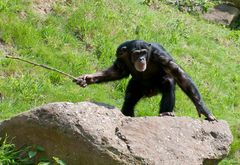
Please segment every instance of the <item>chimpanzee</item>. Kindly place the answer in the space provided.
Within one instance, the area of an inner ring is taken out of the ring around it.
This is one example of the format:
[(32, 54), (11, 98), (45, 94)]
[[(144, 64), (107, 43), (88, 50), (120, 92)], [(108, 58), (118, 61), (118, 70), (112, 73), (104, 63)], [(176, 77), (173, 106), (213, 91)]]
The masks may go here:
[(175, 103), (175, 88), (176, 82), (180, 87), (191, 100), (195, 106), (198, 112), (199, 118), (203, 113), (207, 120), (211, 121), (216, 120), (215, 118), (209, 111), (205, 105), (203, 100), (196, 86), (192, 80), (174, 60), (166, 50), (160, 45), (156, 43), (148, 43), (144, 41), (140, 40), (131, 40), (123, 43), (117, 48), (116, 55), (117, 58), (111, 67), (103, 71), (98, 72), (93, 74), (89, 74), (83, 75), (74, 80), (76, 83), (82, 87), (85, 87), (89, 84), (105, 82), (109, 81), (118, 80), (127, 77), (131, 74), (132, 78), (130, 79), (126, 90), (124, 103), (122, 109), (123, 114), (127, 116), (134, 116), (134, 107), (141, 98), (145, 96), (150, 97), (162, 92), (162, 98), (160, 104), (160, 116), (174, 116), (173, 110)]

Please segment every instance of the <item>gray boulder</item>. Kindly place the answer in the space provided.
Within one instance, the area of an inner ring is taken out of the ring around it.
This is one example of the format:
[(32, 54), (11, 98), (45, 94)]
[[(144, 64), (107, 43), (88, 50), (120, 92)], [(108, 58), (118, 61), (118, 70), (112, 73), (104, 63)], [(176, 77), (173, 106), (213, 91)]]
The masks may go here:
[(42, 146), (45, 150), (45, 154), (49, 157), (55, 156), (58, 157), (70, 165), (78, 165), (82, 164), (89, 165), (104, 165), (131, 164), (180, 165), (216, 164), (228, 154), (232, 140), (232, 136), (228, 125), (225, 121), (211, 122), (199, 119), (194, 119), (187, 117), (136, 117), (132, 118), (123, 116), (121, 112), (113, 107), (101, 104), (85, 102), (79, 103), (52, 103), (21, 114), (10, 119), (3, 121), (0, 125), (0, 135), (3, 136), (7, 133), (8, 137), (16, 137), (12, 140), (18, 147), (36, 144)]
[(204, 18), (210, 21), (216, 22), (225, 25), (230, 26), (236, 21), (240, 14), (240, 10), (238, 8), (225, 4), (221, 4), (216, 6), (215, 7), (211, 9), (210, 8), (208, 12), (204, 14)]
[(234, 6), (240, 9), (240, 0), (223, 0), (223, 2), (229, 3)]

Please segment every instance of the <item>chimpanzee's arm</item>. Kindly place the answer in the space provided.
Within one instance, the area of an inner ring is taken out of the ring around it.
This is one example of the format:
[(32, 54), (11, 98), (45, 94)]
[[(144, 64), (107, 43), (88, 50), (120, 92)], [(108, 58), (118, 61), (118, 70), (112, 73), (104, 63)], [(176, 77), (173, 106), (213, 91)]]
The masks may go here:
[(211, 121), (216, 120), (214, 116), (213, 116), (205, 105), (203, 100), (196, 86), (192, 80), (183, 70), (180, 66), (175, 63), (175, 62), (169, 54), (163, 50), (159, 49), (161, 50), (155, 49), (157, 50), (153, 51), (153, 55), (157, 61), (159, 61), (165, 71), (169, 74), (174, 77), (175, 80), (180, 87), (191, 100), (194, 104), (198, 112), (200, 118), (202, 113), (207, 119)]
[(105, 82), (110, 81), (116, 80), (129, 76), (129, 72), (127, 67), (125, 65), (123, 61), (120, 60), (122, 59), (117, 59), (111, 67), (103, 71), (95, 72), (97, 73), (83, 75), (79, 77), (75, 80), (72, 80), (82, 87), (86, 87), (89, 84)]

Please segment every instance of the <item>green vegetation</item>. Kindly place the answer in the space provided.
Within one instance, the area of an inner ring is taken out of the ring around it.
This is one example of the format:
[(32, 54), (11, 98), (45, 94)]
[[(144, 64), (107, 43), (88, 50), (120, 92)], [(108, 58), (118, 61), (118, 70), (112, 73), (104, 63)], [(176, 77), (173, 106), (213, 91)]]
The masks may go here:
[(5, 138), (1, 143), (0, 148), (0, 165), (10, 164), (14, 165), (21, 164), (29, 164), (30, 162), (28, 158), (25, 153), (26, 153), (27, 147), (26, 149), (16, 150), (15, 146), (13, 144), (9, 144), (6, 140)]
[[(133, 1), (121, 0), (88, 0), (56, 1), (50, 14), (42, 15), (35, 11), (34, 4), (26, 0), (2, 0), (0, 4), (0, 50), (3, 46), (6, 54), (11, 51), (15, 54), (39, 63), (47, 64), (76, 76), (86, 73), (91, 73), (108, 67), (114, 61), (116, 47), (126, 40), (139, 39), (161, 43), (166, 48), (193, 79), (199, 88), (207, 105), (217, 118), (227, 120), (231, 127), (234, 137), (231, 153), (221, 164), (236, 164), (240, 162), (238, 153), (240, 148), (240, 64), (240, 31), (233, 31), (218, 25), (210, 24), (199, 17), (194, 17), (186, 13), (182, 13), (169, 6), (162, 4), (155, 9), (142, 4), (139, 0)], [(38, 67), (4, 58), (4, 53), (0, 51), (0, 121), (24, 111), (51, 102), (67, 101), (71, 102), (88, 101), (94, 101), (103, 102), (121, 108), (125, 87), (128, 79), (99, 85), (92, 85), (83, 89), (77, 86), (68, 79), (56, 73)], [(194, 106), (178, 87), (175, 111), (178, 116), (189, 116), (197, 118), (197, 113)], [(151, 116), (158, 115), (158, 107), (160, 96), (142, 100), (136, 108), (136, 116)]]
[(169, 4), (174, 6), (181, 11), (187, 12), (192, 14), (196, 14), (205, 13), (207, 10), (215, 5), (219, 4), (221, 1), (222, 0), (144, 0), (143, 3), (149, 6), (158, 4), (159, 1), (162, 3)]
[(18, 149), (16, 149), (15, 145), (10, 143), (6, 136), (4, 139), (1, 139), (0, 137), (0, 165), (32, 165), (35, 163), (33, 162), (38, 162), (38, 165), (67, 165), (63, 161), (56, 157), (53, 157), (52, 160), (47, 159), (43, 153), (45, 149), (39, 146), (31, 146), (25, 147)]

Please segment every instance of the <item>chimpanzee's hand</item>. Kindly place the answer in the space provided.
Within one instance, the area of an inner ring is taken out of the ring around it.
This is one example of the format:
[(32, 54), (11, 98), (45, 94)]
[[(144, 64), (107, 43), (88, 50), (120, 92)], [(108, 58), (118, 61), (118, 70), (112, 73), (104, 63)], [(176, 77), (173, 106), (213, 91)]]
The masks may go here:
[(202, 113), (206, 118), (205, 119), (209, 121), (217, 121), (217, 119), (211, 114), (207, 108), (202, 109), (204, 108), (202, 107), (197, 107), (197, 109), (199, 117), (201, 117)]
[(206, 120), (211, 121), (217, 121), (217, 120), (212, 114), (208, 114), (206, 117)]
[(73, 82), (74, 82), (82, 87), (85, 87), (89, 84), (95, 83), (96, 79), (95, 78), (92, 74), (88, 74), (81, 76), (73, 80)]

